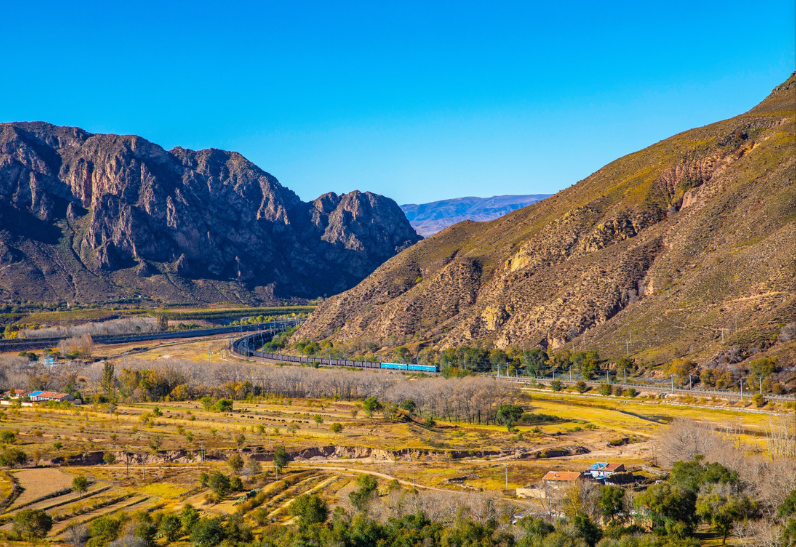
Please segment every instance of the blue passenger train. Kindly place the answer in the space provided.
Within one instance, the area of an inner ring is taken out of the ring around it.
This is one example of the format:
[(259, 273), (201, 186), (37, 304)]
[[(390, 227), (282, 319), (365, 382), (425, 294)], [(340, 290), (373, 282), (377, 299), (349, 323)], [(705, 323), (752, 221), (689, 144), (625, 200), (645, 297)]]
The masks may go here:
[(257, 333), (234, 341), (231, 345), (231, 350), (235, 353), (244, 357), (261, 358), (286, 362), (317, 364), (321, 366), (333, 366), (375, 369), (438, 373), (439, 367), (431, 365), (396, 363), (387, 363), (342, 359), (288, 355), (258, 351), (250, 349), (260, 347), (265, 343), (266, 333)]

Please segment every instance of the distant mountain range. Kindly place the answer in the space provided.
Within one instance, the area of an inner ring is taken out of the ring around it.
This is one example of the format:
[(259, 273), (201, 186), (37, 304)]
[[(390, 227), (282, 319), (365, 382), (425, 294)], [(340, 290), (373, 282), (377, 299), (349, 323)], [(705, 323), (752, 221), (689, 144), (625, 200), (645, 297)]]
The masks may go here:
[(238, 153), (214, 149), (195, 151), (178, 147), (168, 151), (140, 137), (90, 133), (78, 128), (38, 123), (0, 123), (0, 303), (81, 303), (148, 300), (157, 303), (230, 302), (251, 304), (334, 295), (355, 285), (391, 256), (420, 240), (394, 200), (367, 192), (328, 193), (308, 203)]
[(539, 201), (549, 196), (549, 194), (537, 194), (535, 195), (511, 195), (495, 196), (487, 198), (473, 197), (464, 197), (438, 201), (422, 204), (406, 204), (400, 206), (410, 223), (420, 235), (427, 237), (436, 233), (449, 226), (465, 220), (470, 220), (480, 222), (493, 220), (513, 211)]
[(603, 358), (633, 357), (640, 364), (663, 364), (681, 358), (695, 361), (718, 374), (734, 377), (745, 361), (769, 356), (784, 372), (796, 366), (796, 337), (792, 336), (796, 319), (796, 206), (796, 76), (791, 77), (748, 113), (678, 134), (608, 164), (585, 179), (548, 198), (486, 223), (461, 222), (408, 248), (384, 264), (355, 288), (324, 301), (297, 333), (295, 340), (327, 341), (350, 352), (387, 351), (403, 345), (412, 355), (462, 346), (543, 347), (552, 351), (597, 350)]

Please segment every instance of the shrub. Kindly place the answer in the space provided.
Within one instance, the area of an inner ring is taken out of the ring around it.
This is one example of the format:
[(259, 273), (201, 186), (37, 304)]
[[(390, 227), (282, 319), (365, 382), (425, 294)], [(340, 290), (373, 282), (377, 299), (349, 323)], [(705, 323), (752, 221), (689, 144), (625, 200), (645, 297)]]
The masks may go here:
[(206, 547), (213, 547), (224, 541), (226, 534), (221, 518), (215, 517), (213, 518), (201, 518), (193, 527), (190, 536), (190, 541), (195, 545)]
[(17, 440), (14, 432), (8, 429), (4, 430), (0, 431), (0, 443), (8, 444), (13, 443)]
[(231, 487), (230, 480), (227, 476), (220, 472), (216, 472), (208, 478), (207, 484), (219, 498), (223, 498), (230, 491)]
[(106, 452), (103, 456), (103, 462), (106, 464), (111, 465), (115, 463), (116, 462), (116, 458), (113, 453), (109, 452)]
[(555, 392), (560, 392), (562, 389), (562, 385), (561, 381), (557, 380), (554, 380), (550, 385), (552, 390)]
[(331, 431), (335, 433), (340, 433), (343, 431), (344, 427), (342, 424), (338, 423), (332, 423), (330, 427)]
[(53, 521), (52, 517), (42, 510), (27, 509), (19, 512), (14, 516), (13, 530), (15, 533), (29, 541), (46, 537), (53, 525)]
[(604, 396), (608, 396), (612, 394), (612, 388), (610, 384), (604, 383), (602, 385), (601, 383), (599, 390), (600, 394)]
[(626, 392), (627, 396), (632, 398), (637, 396), (638, 394), (637, 390), (635, 388), (631, 387), (629, 388), (628, 388)]
[(233, 401), (230, 399), (220, 399), (213, 405), (213, 409), (217, 412), (232, 412), (233, 408)]
[(297, 516), (299, 521), (299, 527), (305, 528), (313, 524), (320, 524), (327, 520), (329, 511), (326, 502), (317, 495), (302, 494), (295, 498), (294, 502), (289, 506), (289, 513), (293, 516)]
[(19, 449), (13, 448), (7, 448), (0, 456), (0, 465), (8, 467), (15, 467), (23, 465), (28, 461), (28, 457), (26, 453)]
[(589, 389), (586, 383), (582, 380), (580, 380), (575, 384), (575, 388), (579, 393), (583, 393), (587, 391)]
[(752, 397), (752, 401), (755, 405), (755, 406), (759, 408), (766, 405), (767, 401), (763, 396), (761, 393), (757, 393)]

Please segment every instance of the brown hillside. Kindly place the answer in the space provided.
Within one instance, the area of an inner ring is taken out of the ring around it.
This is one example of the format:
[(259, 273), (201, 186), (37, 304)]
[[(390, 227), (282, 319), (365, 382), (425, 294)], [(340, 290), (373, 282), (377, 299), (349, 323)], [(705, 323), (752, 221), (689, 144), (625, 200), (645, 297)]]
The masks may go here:
[(463, 222), (417, 244), (389, 260), (354, 288), (325, 302), (299, 332), (300, 337), (362, 347), (367, 343), (440, 348), (481, 343), (504, 347), (512, 345), (559, 347), (572, 345), (597, 350), (606, 357), (630, 354), (657, 363), (688, 354), (703, 360), (730, 354), (737, 360), (763, 349), (793, 359), (795, 341), (775, 341), (782, 326), (796, 320), (796, 179), (794, 125), (796, 117), (796, 79), (793, 75), (755, 109), (734, 118), (682, 133), (611, 163), (575, 185), (543, 201), (487, 223)]

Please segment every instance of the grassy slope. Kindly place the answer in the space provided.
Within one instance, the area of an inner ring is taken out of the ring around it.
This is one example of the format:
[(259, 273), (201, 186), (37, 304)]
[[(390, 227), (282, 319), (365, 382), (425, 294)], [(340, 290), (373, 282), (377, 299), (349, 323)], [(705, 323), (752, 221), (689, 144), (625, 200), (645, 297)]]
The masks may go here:
[[(682, 133), (609, 164), (586, 179), (552, 197), (488, 223), (463, 222), (421, 242), (388, 261), (360, 285), (324, 303), (300, 333), (307, 338), (353, 343), (369, 338), (383, 341), (393, 334), (393, 344), (422, 340), (440, 347), (484, 341), (502, 345), (544, 342), (554, 347), (574, 342), (614, 357), (625, 352), (625, 340), (632, 335), (634, 355), (661, 362), (686, 353), (706, 358), (722, 350), (720, 328), (739, 326), (731, 342), (750, 347), (765, 345), (782, 322), (795, 320), (792, 249), (796, 241), (793, 143), (796, 80), (792, 77), (759, 106), (742, 116)], [(646, 291), (643, 299), (628, 305), (631, 291)]]

